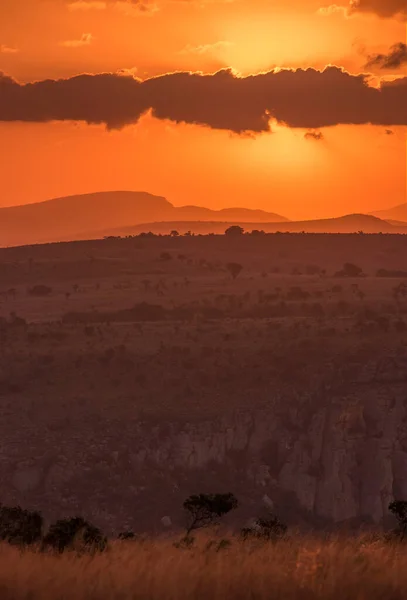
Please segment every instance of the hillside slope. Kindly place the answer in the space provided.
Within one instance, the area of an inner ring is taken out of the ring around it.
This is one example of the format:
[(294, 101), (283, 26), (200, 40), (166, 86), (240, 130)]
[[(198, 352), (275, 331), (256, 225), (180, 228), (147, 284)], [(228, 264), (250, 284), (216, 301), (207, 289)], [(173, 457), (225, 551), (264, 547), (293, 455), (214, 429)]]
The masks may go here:
[(407, 222), (407, 203), (404, 203), (389, 209), (377, 211), (372, 212), (371, 215), (375, 216), (381, 219), (396, 221)]

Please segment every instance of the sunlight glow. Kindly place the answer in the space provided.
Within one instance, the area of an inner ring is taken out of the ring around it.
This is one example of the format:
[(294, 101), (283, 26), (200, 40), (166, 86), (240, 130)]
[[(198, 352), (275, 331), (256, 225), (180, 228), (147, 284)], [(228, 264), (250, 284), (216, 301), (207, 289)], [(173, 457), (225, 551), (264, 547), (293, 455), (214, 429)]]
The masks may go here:
[(327, 143), (323, 137), (319, 140), (311, 136), (314, 135), (318, 138), (318, 132), (308, 132), (312, 134), (309, 138), (305, 137), (307, 133), (305, 130), (297, 130), (291, 129), (275, 122), (271, 122), (271, 134), (264, 134), (252, 140), (248, 140), (248, 158), (252, 166), (262, 169), (276, 169), (288, 171), (295, 169), (296, 172), (303, 171), (310, 169), (320, 168), (323, 162), (327, 162)]

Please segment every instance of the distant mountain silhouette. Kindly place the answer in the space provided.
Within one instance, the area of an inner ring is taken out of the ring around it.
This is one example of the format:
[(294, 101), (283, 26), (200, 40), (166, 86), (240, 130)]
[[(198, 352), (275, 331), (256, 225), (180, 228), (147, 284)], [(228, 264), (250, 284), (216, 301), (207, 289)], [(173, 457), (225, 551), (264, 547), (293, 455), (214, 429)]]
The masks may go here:
[[(232, 225), (238, 224), (248, 231), (256, 229), (268, 232), (351, 233), (361, 231), (368, 233), (407, 233), (407, 204), (380, 213), (392, 215), (391, 222), (374, 215), (353, 214), (338, 218), (291, 222), (278, 214), (244, 208), (227, 208), (218, 211), (196, 206), (175, 207), (163, 197), (157, 196), (144, 192), (116, 191), (70, 196), (22, 206), (0, 208), (0, 246), (22, 245), (55, 241), (76, 240), (114, 235), (132, 235), (144, 232), (167, 234), (172, 230), (205, 234), (212, 233), (224, 233), (225, 229)], [(405, 213), (406, 223), (402, 222)]]
[(384, 220), (391, 221), (395, 221), (402, 222), (407, 224), (407, 203), (404, 203), (389, 209), (375, 211), (370, 214)]
[(283, 232), (298, 233), (302, 232), (311, 233), (356, 233), (360, 231), (367, 233), (398, 233), (407, 234), (407, 223), (403, 226), (394, 226), (385, 221), (371, 215), (355, 214), (336, 218), (294, 222), (290, 221), (268, 223), (228, 222), (200, 221), (183, 221), (153, 222), (141, 224), (135, 226), (89, 233), (89, 237), (95, 238), (112, 235), (117, 236), (135, 235), (145, 232), (151, 232), (157, 234), (169, 234), (173, 229), (184, 235), (188, 231), (197, 234), (223, 234), (227, 228), (233, 225), (240, 225), (246, 231), (259, 230), (268, 233)]
[(37, 203), (12, 207), (0, 208), (0, 246), (28, 244), (64, 240), (84, 239), (89, 233), (133, 226), (148, 222), (179, 221), (224, 221), (228, 220), (250, 222), (288, 221), (283, 216), (259, 210), (233, 208), (217, 211), (196, 206), (175, 207), (163, 197), (153, 195), (143, 192), (115, 191), (117, 192), (102, 192), (64, 197)]

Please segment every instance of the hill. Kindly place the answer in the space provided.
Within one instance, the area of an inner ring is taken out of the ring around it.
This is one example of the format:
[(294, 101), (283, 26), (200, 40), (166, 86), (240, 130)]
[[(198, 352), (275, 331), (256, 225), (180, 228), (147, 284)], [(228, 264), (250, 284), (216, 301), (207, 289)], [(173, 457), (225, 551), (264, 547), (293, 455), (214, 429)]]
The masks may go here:
[(407, 203), (404, 203), (389, 209), (377, 211), (370, 213), (372, 215), (385, 220), (397, 221), (407, 223)]
[(0, 246), (32, 244), (51, 241), (84, 239), (90, 231), (97, 232), (109, 229), (122, 228), (148, 222), (198, 220), (224, 221), (228, 219), (247, 222), (258, 221), (262, 222), (277, 221), (285, 221), (285, 217), (264, 211), (234, 208), (217, 211), (196, 206), (176, 207), (164, 198), (143, 192), (114, 191), (116, 192), (101, 192), (57, 198), (43, 202), (0, 209)]
[(165, 235), (176, 229), (181, 235), (189, 231), (196, 234), (206, 235), (210, 233), (223, 234), (227, 228), (233, 225), (241, 225), (245, 231), (261, 230), (267, 233), (284, 232), (298, 233), (302, 232), (309, 233), (355, 233), (361, 231), (365, 233), (400, 233), (407, 234), (407, 223), (403, 226), (396, 226), (371, 215), (358, 215), (354, 214), (337, 218), (308, 221), (292, 221), (264, 223), (260, 222), (212, 221), (175, 221), (143, 223), (132, 227), (113, 229), (89, 233), (88, 238), (95, 238), (112, 235), (117, 236), (135, 235), (145, 232)]

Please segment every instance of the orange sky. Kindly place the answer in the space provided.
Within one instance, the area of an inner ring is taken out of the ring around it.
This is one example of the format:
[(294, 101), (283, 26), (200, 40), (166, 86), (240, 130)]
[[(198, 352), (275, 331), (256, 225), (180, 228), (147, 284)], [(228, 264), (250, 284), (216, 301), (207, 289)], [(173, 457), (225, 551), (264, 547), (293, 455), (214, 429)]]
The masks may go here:
[[(147, 112), (137, 122), (109, 131), (104, 124), (97, 125), (79, 121), (26, 122), (38, 118), (4, 117), (0, 125), (0, 175), (2, 183), (1, 206), (32, 202), (63, 195), (100, 190), (123, 189), (143, 190), (165, 196), (175, 204), (198, 204), (211, 207), (242, 206), (272, 210), (292, 218), (310, 218), (373, 210), (393, 206), (406, 200), (406, 127), (390, 125), (345, 124), (319, 129), (322, 138), (304, 137), (309, 128), (289, 127), (271, 120), (269, 132), (239, 134), (214, 124), (198, 125), (184, 117), (188, 124), (176, 123), (164, 114), (159, 119)], [(138, 0), (78, 0), (0, 0), (0, 70), (21, 84), (48, 79), (68, 79), (80, 73), (116, 73), (123, 70), (143, 80), (174, 71), (211, 73), (232, 66), (242, 77), (279, 67), (324, 69), (329, 64), (340, 66), (351, 74), (370, 73), (390, 79), (407, 75), (407, 57), (401, 56), (400, 64), (384, 70), (379, 60), (367, 68), (368, 56), (388, 55), (391, 45), (406, 41), (406, 25), (398, 11), (406, 10), (406, 0), (365, 0), (350, 17), (345, 0), (342, 7), (331, 8), (322, 0)], [(299, 116), (305, 111), (300, 97), (289, 100), (297, 103)], [(223, 94), (208, 97), (208, 102), (223, 103)], [(96, 105), (103, 100), (96, 93), (91, 100)], [(0, 84), (0, 121), (2, 116), (2, 88)], [(403, 112), (399, 123), (407, 125)]]

